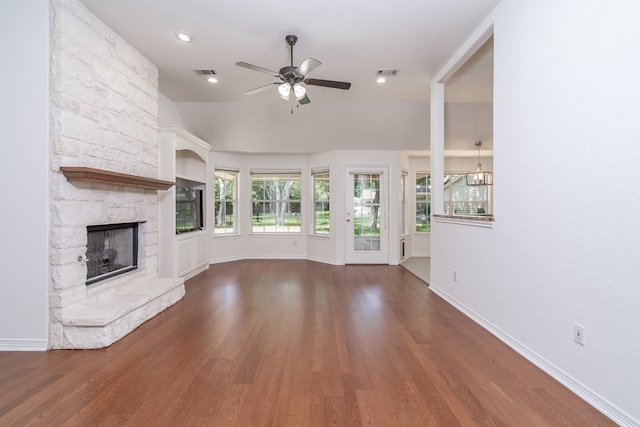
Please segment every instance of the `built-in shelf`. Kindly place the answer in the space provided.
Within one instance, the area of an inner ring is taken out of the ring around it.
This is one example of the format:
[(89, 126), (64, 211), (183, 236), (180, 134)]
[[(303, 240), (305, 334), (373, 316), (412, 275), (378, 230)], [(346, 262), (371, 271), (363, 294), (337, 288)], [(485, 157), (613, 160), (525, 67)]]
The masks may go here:
[(117, 184), (145, 188), (159, 190), (166, 190), (175, 185), (175, 182), (156, 179), (98, 169), (86, 167), (76, 167), (65, 166), (59, 168), (69, 182), (78, 181), (112, 184)]

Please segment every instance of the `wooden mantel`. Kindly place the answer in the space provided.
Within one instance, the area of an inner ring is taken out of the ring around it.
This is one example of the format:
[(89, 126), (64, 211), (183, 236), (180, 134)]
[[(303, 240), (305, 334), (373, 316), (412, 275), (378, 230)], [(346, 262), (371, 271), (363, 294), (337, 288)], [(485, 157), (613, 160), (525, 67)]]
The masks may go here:
[(175, 184), (175, 182), (143, 177), (121, 173), (86, 167), (76, 167), (64, 166), (59, 168), (69, 182), (80, 181), (110, 184), (117, 184), (159, 190), (166, 190)]

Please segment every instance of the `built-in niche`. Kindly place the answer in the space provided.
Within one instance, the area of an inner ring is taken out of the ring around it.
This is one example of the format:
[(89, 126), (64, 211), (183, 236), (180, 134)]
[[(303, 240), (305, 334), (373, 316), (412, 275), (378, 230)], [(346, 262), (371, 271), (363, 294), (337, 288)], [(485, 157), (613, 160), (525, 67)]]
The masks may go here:
[(182, 178), (176, 178), (176, 184), (175, 188), (176, 196), (176, 222), (175, 226), (176, 234), (182, 234), (202, 230), (205, 228), (205, 184)]
[(162, 126), (160, 134), (160, 154), (161, 176), (165, 179), (175, 180), (176, 187), (159, 193), (160, 203), (160, 256), (159, 271), (163, 277), (190, 277), (208, 268), (208, 249), (210, 233), (207, 204), (208, 183), (210, 174), (208, 165), (210, 145), (181, 128), (174, 126)]

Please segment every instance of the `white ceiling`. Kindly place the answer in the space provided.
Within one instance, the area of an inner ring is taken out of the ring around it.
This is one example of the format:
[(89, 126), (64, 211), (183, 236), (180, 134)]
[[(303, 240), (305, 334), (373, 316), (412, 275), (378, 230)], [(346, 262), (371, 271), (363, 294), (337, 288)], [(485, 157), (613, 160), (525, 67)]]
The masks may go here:
[[(392, 149), (426, 153), (429, 144), (428, 105), (430, 98), (430, 81), (456, 50), (497, 4), (500, 0), (322, 0), (300, 0), (284, 3), (247, 0), (79, 0), (112, 29), (159, 67), (159, 91), (174, 102), (187, 130), (213, 145), (214, 150), (235, 152), (310, 153), (340, 149)], [(236, 66), (236, 62), (242, 61), (275, 71), (290, 64), (290, 50), (284, 38), (289, 34), (298, 35), (293, 61), (296, 66), (310, 56), (323, 63), (307, 76), (311, 78), (352, 82), (349, 91), (307, 85), (311, 105), (300, 106), (294, 115), (289, 114), (290, 106), (278, 96), (276, 87), (250, 96), (243, 92), (277, 81), (269, 75)], [(446, 89), (447, 102), (492, 102), (492, 43), (452, 77)], [(475, 152), (474, 142), (480, 137), (492, 148), (492, 125), (475, 119), (486, 115), (473, 113), (471, 122), (465, 118), (457, 121), (455, 130), (446, 132), (448, 149)], [(398, 69), (400, 73), (381, 85), (375, 82), (378, 69)], [(219, 82), (213, 85), (194, 73), (196, 69), (215, 69)], [(174, 35), (179, 31), (186, 31), (194, 37), (191, 43), (180, 42)]]
[[(278, 98), (276, 88), (249, 97), (242, 92), (276, 81), (268, 75), (238, 67), (235, 62), (242, 61), (276, 71), (290, 63), (289, 48), (285, 40), (286, 34), (295, 34), (299, 38), (294, 50), (294, 65), (298, 65), (308, 56), (324, 62), (308, 76), (312, 78), (352, 82), (350, 91), (313, 86), (307, 89), (311, 102), (330, 101), (363, 101), (368, 102), (401, 101), (429, 101), (429, 81), (471, 32), (490, 12), (499, 0), (337, 0), (282, 2), (269, 2), (257, 0), (163, 0), (80, 0), (112, 29), (144, 54), (160, 68), (160, 92), (175, 102), (202, 101), (285, 102)], [(376, 84), (374, 75), (377, 69), (400, 69), (399, 74), (383, 85)], [(193, 69), (214, 69), (220, 81), (214, 85), (193, 73)], [(177, 31), (188, 31), (195, 39), (189, 44), (180, 41), (174, 36)]]

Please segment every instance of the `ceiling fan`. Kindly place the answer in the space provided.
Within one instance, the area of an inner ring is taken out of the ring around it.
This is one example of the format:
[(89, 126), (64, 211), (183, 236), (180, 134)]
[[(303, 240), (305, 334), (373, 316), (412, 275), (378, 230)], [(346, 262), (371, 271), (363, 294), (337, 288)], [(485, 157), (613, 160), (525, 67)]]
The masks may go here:
[(307, 58), (297, 68), (293, 64), (293, 47), (296, 43), (298, 38), (294, 35), (288, 35), (284, 38), (290, 47), (291, 53), (291, 65), (283, 67), (277, 72), (261, 67), (244, 62), (237, 62), (236, 65), (245, 68), (265, 73), (281, 80), (244, 92), (245, 94), (250, 95), (261, 92), (277, 85), (280, 96), (287, 101), (297, 100), (301, 104), (309, 104), (310, 100), (306, 92), (305, 84), (347, 90), (351, 87), (351, 83), (345, 82), (307, 78), (306, 75), (323, 63), (313, 58)]

